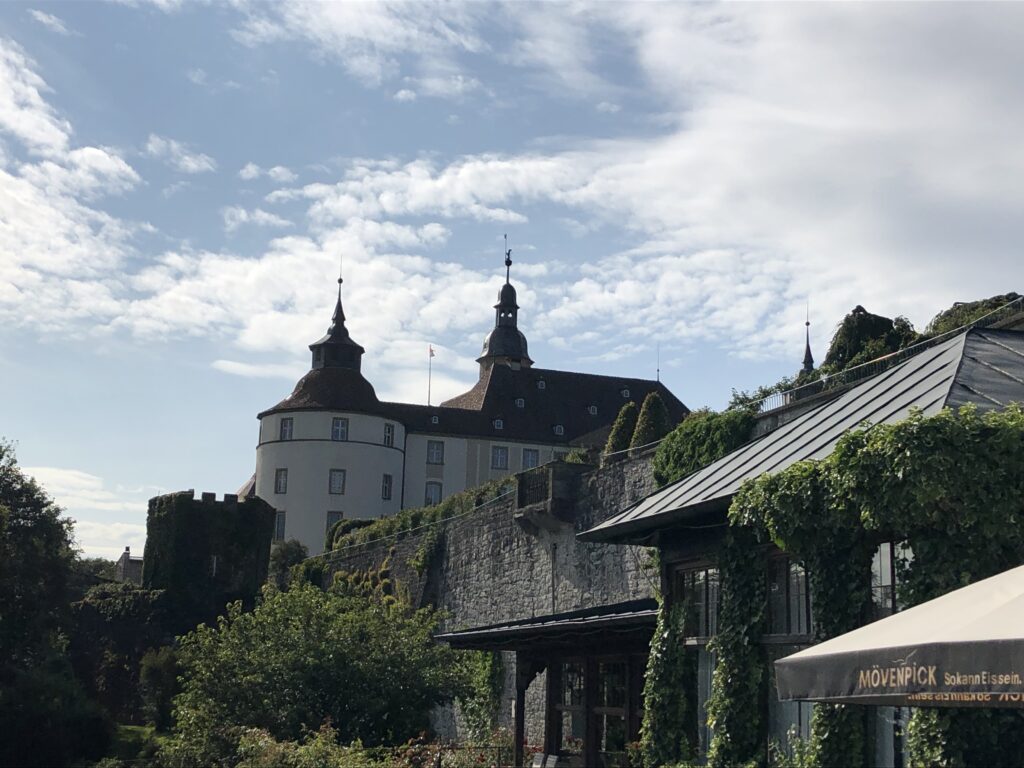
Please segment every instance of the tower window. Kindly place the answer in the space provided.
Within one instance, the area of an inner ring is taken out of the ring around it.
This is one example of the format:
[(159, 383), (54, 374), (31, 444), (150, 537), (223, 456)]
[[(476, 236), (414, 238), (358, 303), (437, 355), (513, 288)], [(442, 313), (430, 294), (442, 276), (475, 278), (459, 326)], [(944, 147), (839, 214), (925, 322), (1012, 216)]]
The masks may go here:
[(523, 448), (522, 453), (522, 466), (524, 470), (534, 468), (539, 466), (539, 449)]
[(596, 416), (598, 413), (598, 407), (595, 405), (590, 405), (588, 408), (588, 413), (593, 416)]
[(503, 419), (495, 419), (493, 422), (494, 429), (498, 430), (502, 430), (504, 425), (503, 423)]
[(287, 494), (288, 470), (285, 468), (280, 468), (275, 470), (275, 475), (274, 492), (277, 494)]
[(334, 417), (332, 421), (331, 439), (334, 441), (347, 441), (348, 439), (349, 422), (347, 418)]
[(285, 417), (280, 419), (279, 432), (279, 440), (284, 441), (291, 440), (293, 435), (293, 418), (289, 417)]
[(525, 399), (523, 398), (518, 398), (515, 400), (515, 404), (517, 408), (524, 408), (525, 406)]
[(537, 383), (537, 389), (542, 390), (546, 389), (546, 382), (543, 380), (538, 380)]
[(346, 471), (343, 469), (331, 469), (329, 473), (329, 493), (336, 495), (344, 494), (346, 483)]
[(628, 399), (631, 396), (629, 388), (625, 388), (621, 390), (621, 394), (624, 399)]
[(507, 446), (492, 446), (491, 453), (491, 469), (508, 470), (508, 456), (509, 450)]
[(274, 540), (279, 542), (284, 540), (285, 536), (286, 515), (286, 511), (277, 511), (275, 517)]
[(439, 465), (444, 464), (444, 441), (439, 441), (429, 440), (427, 444), (427, 463)]
[(391, 500), (392, 494), (393, 476), (386, 473), (382, 475), (382, 481), (381, 492), (383, 500)]
[(343, 513), (340, 511), (328, 511), (326, 514), (326, 521), (325, 532), (329, 533), (334, 526), (343, 519)]
[(394, 423), (385, 423), (384, 428), (383, 444), (390, 447), (394, 445), (395, 427)]
[(432, 481), (426, 483), (425, 490), (425, 506), (431, 506), (439, 504), (442, 498), (442, 483)]
[(560, 436), (564, 435), (564, 426), (560, 424), (554, 425), (554, 435)]

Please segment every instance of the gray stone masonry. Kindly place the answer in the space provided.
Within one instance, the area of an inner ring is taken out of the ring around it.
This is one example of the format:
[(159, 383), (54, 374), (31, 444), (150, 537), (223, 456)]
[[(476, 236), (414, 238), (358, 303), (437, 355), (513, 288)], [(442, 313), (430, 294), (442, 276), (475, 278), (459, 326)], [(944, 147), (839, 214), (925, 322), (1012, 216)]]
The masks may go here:
[[(334, 572), (374, 569), (390, 556), (391, 578), (408, 591), (414, 605), (433, 605), (449, 614), (442, 630), (450, 631), (643, 598), (652, 597), (658, 574), (644, 568), (649, 558), (644, 548), (580, 542), (574, 534), (597, 524), (655, 489), (651, 468), (652, 452), (600, 468), (556, 462), (516, 476), (517, 489), (461, 518), (439, 524), (440, 536), (435, 553), (421, 576), (409, 564), (430, 529), (328, 555), (325, 583), (329, 583)], [(526, 734), (528, 744), (541, 743), (543, 736), (544, 674), (537, 677), (527, 693)], [(503, 653), (506, 679), (499, 724), (511, 729), (515, 673), (515, 654)], [(435, 727), (443, 738), (462, 738), (458, 714), (450, 709), (434, 713)]]

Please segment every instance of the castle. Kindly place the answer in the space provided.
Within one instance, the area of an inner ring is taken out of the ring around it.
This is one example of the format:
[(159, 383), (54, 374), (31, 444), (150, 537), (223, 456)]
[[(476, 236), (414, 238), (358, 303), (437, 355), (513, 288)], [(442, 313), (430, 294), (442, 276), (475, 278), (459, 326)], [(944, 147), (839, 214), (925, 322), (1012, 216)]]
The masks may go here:
[(260, 497), (277, 509), (274, 540), (298, 539), (313, 556), (323, 551), (326, 532), (339, 520), (378, 518), (406, 508), (434, 505), (456, 492), (563, 457), (574, 447), (592, 448), (602, 445), (621, 407), (632, 400), (639, 404), (651, 391), (659, 393), (674, 424), (689, 411), (660, 381), (535, 368), (529, 355), (526, 337), (518, 328), (517, 293), (510, 281), (511, 257), (506, 252), (506, 280), (498, 292), (494, 327), (486, 337), (479, 359), (479, 380), (470, 390), (436, 406), (381, 401), (360, 370), (364, 348), (352, 339), (346, 326), (339, 277), (337, 302), (327, 334), (310, 345), (311, 368), (287, 398), (261, 413), (255, 475), (238, 493)]

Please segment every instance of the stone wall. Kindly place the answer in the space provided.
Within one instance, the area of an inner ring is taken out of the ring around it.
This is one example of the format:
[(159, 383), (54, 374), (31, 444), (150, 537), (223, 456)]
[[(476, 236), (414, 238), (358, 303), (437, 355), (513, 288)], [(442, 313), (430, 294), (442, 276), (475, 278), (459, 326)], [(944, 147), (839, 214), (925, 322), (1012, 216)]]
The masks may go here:
[[(600, 468), (556, 462), (516, 476), (516, 488), (466, 515), (439, 525), (440, 537), (428, 566), (421, 575), (409, 563), (427, 540), (427, 530), (327, 555), (327, 581), (335, 571), (374, 569), (389, 557), (392, 578), (408, 590), (414, 605), (432, 604), (450, 614), (443, 629), (449, 631), (652, 597), (657, 574), (644, 568), (648, 556), (644, 548), (579, 542), (574, 535), (611, 516), (655, 489), (651, 469), (652, 452)], [(543, 735), (544, 675), (536, 679), (527, 694), (527, 743), (540, 743)], [(501, 709), (501, 724), (511, 729), (515, 673), (515, 654), (504, 653), (506, 680)], [(458, 736), (458, 716), (452, 711), (438, 712), (434, 722), (441, 736), (452, 738)]]

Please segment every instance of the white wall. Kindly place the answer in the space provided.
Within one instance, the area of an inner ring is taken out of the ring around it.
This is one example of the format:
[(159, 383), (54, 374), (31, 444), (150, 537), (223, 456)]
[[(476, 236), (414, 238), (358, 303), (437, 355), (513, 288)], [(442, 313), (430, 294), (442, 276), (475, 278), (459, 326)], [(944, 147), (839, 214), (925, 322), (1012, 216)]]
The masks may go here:
[[(286, 512), (285, 539), (296, 538), (308, 547), (310, 555), (319, 554), (323, 549), (328, 511), (341, 511), (345, 519), (372, 518), (396, 513), (400, 508), (402, 498), (404, 425), (383, 418), (345, 412), (296, 411), (271, 414), (261, 419), (256, 471), (256, 494), (277, 509)], [(348, 441), (331, 441), (332, 422), (335, 417), (347, 418), (349, 422)], [(329, 493), (330, 469), (343, 469), (346, 473), (345, 494)], [(276, 469), (288, 469), (287, 493), (275, 493)], [(293, 418), (292, 440), (278, 440), (281, 418)], [(385, 472), (393, 476), (391, 500), (382, 500), (382, 476)], [(394, 445), (390, 448), (383, 444), (385, 422), (395, 424)]]

